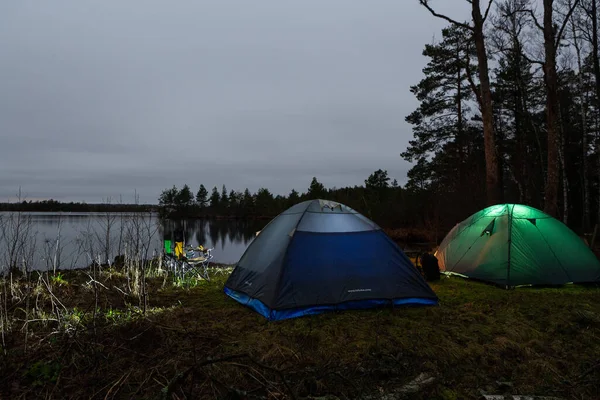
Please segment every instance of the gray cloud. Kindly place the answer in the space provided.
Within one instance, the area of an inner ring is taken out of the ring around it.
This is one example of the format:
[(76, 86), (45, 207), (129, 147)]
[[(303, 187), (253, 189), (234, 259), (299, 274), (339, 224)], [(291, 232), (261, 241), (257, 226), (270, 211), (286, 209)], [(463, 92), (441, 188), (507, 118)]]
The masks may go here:
[[(383, 168), (402, 183), (410, 166), (399, 157), (412, 135), (403, 118), (418, 105), (407, 89), (422, 76), (422, 48), (445, 25), (413, 1), (385, 0), (369, 3), (356, 0), (300, 1), (262, 0), (258, 2), (215, 0), (214, 1), (140, 1), (83, 3), (75, 1), (31, 2), (3, 2), (0, 12), (0, 200), (13, 195), (20, 185), (31, 198), (49, 197), (93, 202), (122, 194), (125, 200), (137, 189), (141, 202), (154, 202), (162, 188), (187, 183), (195, 189), (201, 184), (238, 189), (266, 187), (276, 194), (306, 189), (313, 175), (327, 186), (359, 185), (374, 169)], [(457, 16), (468, 16), (463, 4), (440, 4), (440, 10)]]

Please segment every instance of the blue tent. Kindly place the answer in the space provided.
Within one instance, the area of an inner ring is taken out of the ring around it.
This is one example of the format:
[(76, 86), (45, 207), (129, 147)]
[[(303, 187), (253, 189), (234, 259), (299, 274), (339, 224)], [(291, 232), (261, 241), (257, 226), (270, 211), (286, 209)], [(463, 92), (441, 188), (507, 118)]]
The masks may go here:
[(270, 320), (279, 320), (334, 310), (368, 308), (386, 305), (436, 305), (439, 299), (400, 248), (374, 223), (356, 211), (339, 203), (322, 200), (311, 200), (296, 204), (276, 217), (256, 236), (239, 261), (225, 284), (224, 292), (239, 302), (248, 306)]

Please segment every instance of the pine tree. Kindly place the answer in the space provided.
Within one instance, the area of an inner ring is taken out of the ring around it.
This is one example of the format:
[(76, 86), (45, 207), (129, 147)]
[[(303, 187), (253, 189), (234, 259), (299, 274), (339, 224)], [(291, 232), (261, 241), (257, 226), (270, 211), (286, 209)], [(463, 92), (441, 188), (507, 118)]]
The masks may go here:
[(175, 201), (177, 206), (181, 208), (183, 208), (191, 206), (193, 202), (194, 197), (188, 185), (186, 183), (178, 193)]
[(202, 209), (206, 207), (208, 203), (208, 192), (206, 188), (205, 188), (203, 184), (201, 184), (198, 191), (196, 195), (196, 201), (199, 207)]
[(255, 201), (256, 213), (261, 216), (271, 215), (275, 213), (274, 208), (274, 200), (273, 196), (270, 191), (266, 188), (260, 188), (257, 193), (255, 197)]
[(171, 207), (175, 207), (176, 203), (177, 196), (179, 192), (179, 191), (175, 185), (173, 185), (173, 187), (169, 189), (166, 189), (162, 191), (159, 197), (159, 205), (162, 206)]
[(307, 197), (310, 199), (318, 199), (324, 197), (326, 191), (323, 184), (318, 181), (316, 177), (313, 177), (311, 182), (307, 193)]
[(254, 199), (249, 189), (247, 188), (246, 187), (242, 196), (241, 203), (242, 213), (247, 216), (248, 215), (254, 215), (255, 211), (254, 208)]
[[(470, 121), (477, 116), (468, 105), (473, 99), (475, 86), (472, 38), (469, 31), (458, 26), (451, 26), (442, 30), (442, 39), (440, 43), (426, 46), (422, 54), (430, 59), (423, 71), (426, 76), (416, 85), (411, 87), (411, 91), (421, 103), (415, 111), (405, 118), (413, 127), (414, 139), (409, 142), (409, 146), (401, 155), (406, 161), (415, 162), (408, 174), (407, 188), (425, 190), (439, 190), (444, 187), (446, 201), (455, 201), (457, 205), (462, 203), (465, 191), (481, 190), (481, 185), (474, 186), (485, 169), (485, 161), (478, 156), (482, 151), (483, 134), (479, 123)], [(479, 195), (470, 197), (476, 201)]]
[(376, 190), (387, 189), (389, 186), (389, 179), (387, 170), (378, 169), (368, 177), (365, 181), (365, 188), (372, 190)]
[[(430, 5), (428, 0), (419, 0), (420, 4), (427, 8), (433, 16), (443, 19), (452, 23), (452, 28), (459, 29), (465, 32), (472, 41), (477, 61), (477, 70), (480, 83), (477, 88), (471, 78), (470, 83), (481, 112), (481, 120), (483, 127), (486, 179), (486, 196), (488, 205), (501, 203), (503, 197), (501, 171), (496, 145), (496, 136), (494, 122), (493, 105), (489, 71), (488, 62), (488, 53), (487, 44), (484, 32), (484, 25), (489, 15), (490, 7), (494, 1), (489, 1), (486, 9), (482, 10), (480, 0), (467, 0), (471, 5), (471, 12), (472, 20), (468, 23), (460, 22), (435, 12)], [(467, 62), (465, 67), (469, 68), (471, 63)], [(458, 73), (460, 77), (460, 68)]]
[(296, 204), (300, 201), (300, 196), (298, 192), (296, 190), (292, 189), (292, 190), (288, 196), (287, 201), (287, 206), (288, 208)]
[(232, 189), (229, 194), (229, 211), (230, 215), (238, 215), (240, 211), (241, 204), (242, 194)]
[(226, 186), (223, 184), (220, 199), (220, 204), (221, 212), (223, 213), (227, 213), (229, 206), (229, 198), (227, 192)]
[(212, 188), (212, 192), (210, 198), (210, 207), (213, 213), (219, 211), (220, 203), (220, 195), (218, 190), (216, 186)]

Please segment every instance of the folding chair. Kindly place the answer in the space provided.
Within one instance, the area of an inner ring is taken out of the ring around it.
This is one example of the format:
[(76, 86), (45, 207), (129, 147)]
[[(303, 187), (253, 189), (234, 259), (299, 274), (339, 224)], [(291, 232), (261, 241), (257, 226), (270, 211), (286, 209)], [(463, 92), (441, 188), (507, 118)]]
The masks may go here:
[(210, 261), (213, 257), (212, 252), (215, 248), (205, 249), (201, 246), (197, 247), (198, 248), (187, 247), (185, 255), (182, 261), (182, 271), (183, 275), (192, 274), (196, 274), (208, 281), (211, 279), (208, 273), (208, 268)]

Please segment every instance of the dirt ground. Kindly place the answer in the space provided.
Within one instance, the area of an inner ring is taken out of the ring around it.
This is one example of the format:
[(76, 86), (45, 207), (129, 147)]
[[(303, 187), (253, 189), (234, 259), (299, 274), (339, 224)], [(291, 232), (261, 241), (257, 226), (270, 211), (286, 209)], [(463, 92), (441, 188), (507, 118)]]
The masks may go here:
[[(600, 398), (600, 288), (576, 287), (507, 290), (458, 278), (446, 278), (430, 284), (441, 300), (439, 306), (335, 312), (272, 323), (226, 296), (222, 290), (228, 272), (214, 273), (210, 282), (194, 279), (179, 285), (160, 277), (148, 279), (148, 306), (144, 315), (138, 297), (127, 293), (127, 280), (116, 271), (103, 272), (97, 294), (88, 276), (80, 272), (67, 272), (51, 281), (52, 297), (43, 286), (31, 288), (28, 305), (17, 289), (7, 292), (11, 283), (3, 282), (3, 297), (10, 300), (4, 310), (3, 349), (0, 365), (0, 398), (88, 398), (101, 399), (158, 398), (181, 399), (204, 398), (250, 399), (255, 398), (305, 398), (376, 399), (409, 397), (419, 399), (481, 399), (481, 392), (552, 396), (573, 399)], [(422, 383), (407, 387), (416, 378)]]

